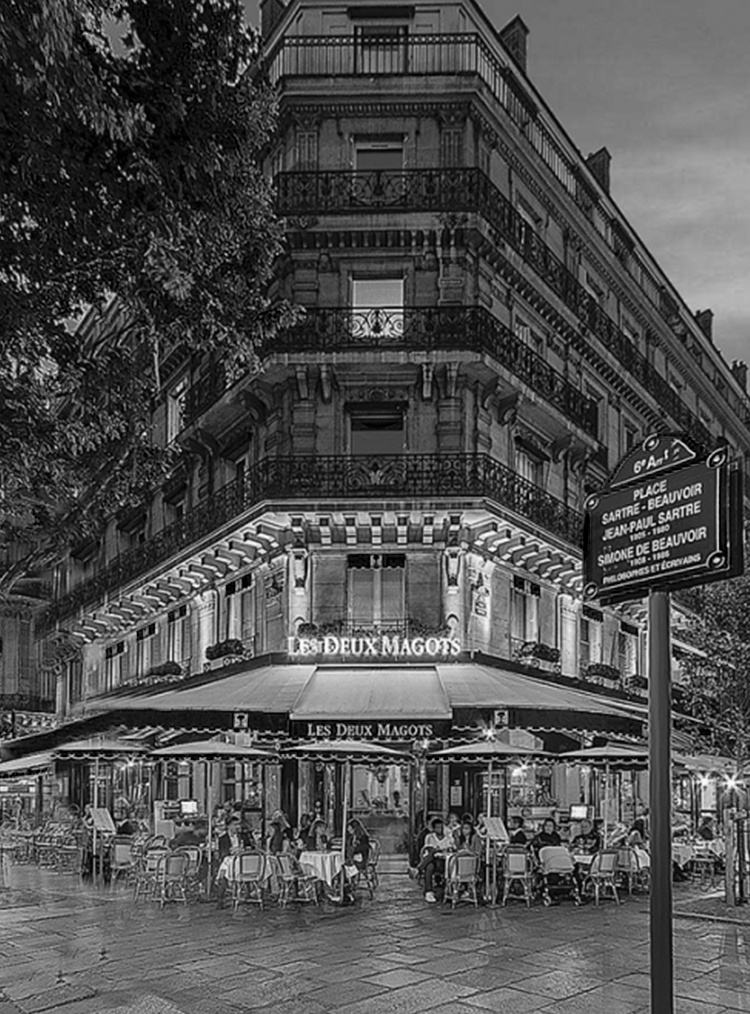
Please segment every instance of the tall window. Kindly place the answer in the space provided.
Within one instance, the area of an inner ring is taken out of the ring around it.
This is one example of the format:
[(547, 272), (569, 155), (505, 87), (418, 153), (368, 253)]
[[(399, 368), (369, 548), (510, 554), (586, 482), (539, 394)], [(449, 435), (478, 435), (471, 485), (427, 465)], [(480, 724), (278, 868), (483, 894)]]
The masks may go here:
[(403, 334), (404, 322), (404, 281), (402, 277), (381, 278), (352, 278), (351, 283), (352, 334), (355, 339), (370, 340), (376, 345), (387, 345), (389, 340), (398, 339)]
[(516, 470), (519, 476), (525, 480), (538, 486), (543, 486), (543, 462), (532, 453), (524, 449), (516, 448)]
[(580, 624), (580, 664), (581, 670), (591, 664), (600, 663), (602, 659), (602, 648), (603, 640), (602, 636), (603, 620), (603, 614), (597, 610), (584, 606)]
[(167, 618), (167, 660), (176, 662), (180, 664), (190, 657), (190, 629), (189, 625), (190, 619), (187, 604), (183, 605), (169, 612)]
[(136, 632), (136, 675), (141, 676), (146, 675), (151, 667), (158, 662), (157, 653), (157, 628), (154, 622)]
[(541, 591), (540, 586), (535, 583), (519, 577), (514, 577), (511, 592), (511, 637), (515, 647), (519, 647), (523, 642), (537, 642), (539, 638), (539, 607)]
[(109, 646), (105, 648), (105, 690), (110, 690), (120, 685), (125, 677), (125, 642), (121, 641)]
[(169, 390), (167, 398), (167, 444), (172, 443), (185, 425), (185, 412), (188, 387), (188, 378), (186, 374), (176, 382)]
[(370, 406), (364, 405), (349, 408), (350, 428), (350, 451), (352, 455), (390, 455), (403, 454), (405, 450), (405, 439), (404, 416), (402, 409), (397, 406)]
[(255, 593), (252, 575), (247, 574), (237, 580), (229, 582), (225, 587), (223, 619), (224, 635), (226, 639), (235, 638), (251, 644), (255, 633)]
[(622, 622), (618, 634), (618, 667), (622, 676), (627, 677), (634, 675), (637, 671), (638, 663), (639, 632), (637, 627)]
[(449, 168), (462, 166), (464, 161), (464, 153), (463, 149), (464, 139), (464, 135), (463, 128), (446, 128), (441, 132), (440, 139), (440, 160), (441, 166)]
[(405, 556), (401, 554), (358, 554), (347, 557), (348, 594), (348, 619), (355, 624), (369, 625), (403, 620), (405, 616)]
[(318, 132), (315, 130), (301, 130), (296, 135), (295, 158), (295, 170), (314, 170), (318, 168)]

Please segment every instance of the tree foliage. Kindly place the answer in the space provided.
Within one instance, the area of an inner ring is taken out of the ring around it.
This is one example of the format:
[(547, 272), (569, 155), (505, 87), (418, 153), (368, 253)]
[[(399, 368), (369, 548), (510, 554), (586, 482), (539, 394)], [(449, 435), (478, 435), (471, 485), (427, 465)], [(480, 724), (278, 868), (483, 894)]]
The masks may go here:
[[(696, 613), (686, 635), (701, 654), (686, 654), (682, 661), (684, 681), (680, 689), (688, 712), (699, 721), (698, 732), (701, 747), (710, 752), (733, 758), (741, 771), (750, 761), (750, 576), (742, 577), (708, 586), (694, 593)], [(697, 730), (691, 724), (691, 733)]]
[[(288, 317), (288, 308), (270, 304), (264, 293), (282, 239), (269, 187), (258, 160), (274, 129), (275, 105), (271, 94), (253, 83), (258, 40), (245, 23), (242, 0), (3, 0), (0, 11), (0, 325), (0, 543), (22, 540), (34, 551), (0, 576), (4, 592), (29, 568), (50, 561), (71, 539), (92, 531), (113, 507), (140, 499), (170, 464), (169, 455), (155, 446), (149, 420), (161, 383), (159, 364), (178, 345), (197, 353), (214, 350), (233, 369), (251, 366), (255, 337), (268, 334)], [(90, 327), (84, 335), (70, 326), (87, 307), (103, 311), (114, 296), (118, 307), (117, 326)]]

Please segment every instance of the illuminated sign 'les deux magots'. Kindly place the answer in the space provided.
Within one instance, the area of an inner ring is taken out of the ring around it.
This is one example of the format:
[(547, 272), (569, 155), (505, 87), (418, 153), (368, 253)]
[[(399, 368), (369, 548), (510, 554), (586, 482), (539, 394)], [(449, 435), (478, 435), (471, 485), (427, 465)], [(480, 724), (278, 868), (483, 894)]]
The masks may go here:
[(393, 658), (416, 657), (457, 657), (461, 651), (461, 643), (459, 638), (431, 636), (404, 637), (397, 635), (367, 635), (346, 637), (334, 635), (327, 635), (320, 637), (299, 637), (293, 636), (288, 638), (288, 649), (290, 656), (300, 657), (309, 656), (352, 657), (388, 657)]

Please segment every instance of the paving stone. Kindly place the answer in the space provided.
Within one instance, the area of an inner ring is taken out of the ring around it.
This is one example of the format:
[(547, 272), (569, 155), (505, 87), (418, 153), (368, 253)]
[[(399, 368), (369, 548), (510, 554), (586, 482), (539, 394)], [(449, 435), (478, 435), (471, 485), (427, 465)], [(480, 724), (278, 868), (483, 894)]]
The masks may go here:
[(504, 987), (477, 994), (466, 999), (465, 1003), (476, 1011), (479, 1009), (504, 1012), (502, 1014), (526, 1014), (533, 1011), (546, 1011), (548, 1000), (541, 999), (539, 996), (521, 992), (510, 987)]
[(395, 988), (415, 984), (430, 977), (423, 972), (418, 971), (413, 968), (398, 968), (370, 977), (363, 981), (390, 988)]

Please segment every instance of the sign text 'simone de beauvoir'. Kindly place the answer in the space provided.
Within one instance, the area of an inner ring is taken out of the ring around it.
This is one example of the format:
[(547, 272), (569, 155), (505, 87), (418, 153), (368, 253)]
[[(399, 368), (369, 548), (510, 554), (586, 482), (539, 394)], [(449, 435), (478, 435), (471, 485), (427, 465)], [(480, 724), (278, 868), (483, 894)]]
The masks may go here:
[(718, 553), (723, 558), (720, 500), (720, 486), (723, 476), (722, 468), (707, 467), (706, 463), (698, 463), (661, 476), (654, 476), (619, 490), (599, 494), (589, 510), (591, 519), (588, 564), (586, 583), (600, 592), (613, 591), (644, 583), (656, 583), (677, 573), (681, 576), (716, 566)]

